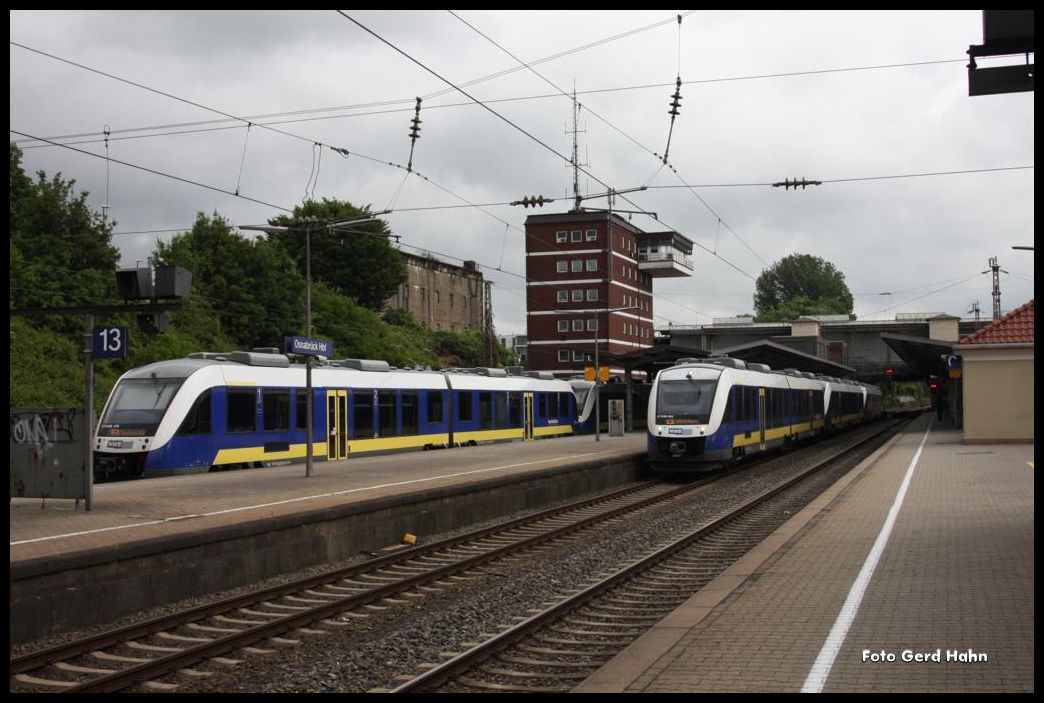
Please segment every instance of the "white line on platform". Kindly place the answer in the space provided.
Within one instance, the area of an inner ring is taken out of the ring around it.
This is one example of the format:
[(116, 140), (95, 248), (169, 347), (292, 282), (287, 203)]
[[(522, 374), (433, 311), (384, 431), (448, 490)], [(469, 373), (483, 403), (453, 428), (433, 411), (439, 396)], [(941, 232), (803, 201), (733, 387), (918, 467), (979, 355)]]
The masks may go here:
[(843, 644), (851, 625), (855, 618), (867, 587), (889, 538), (932, 425), (931, 417), (923, 438), (909, 465), (890, 510), (878, 536), (853, 584), (836, 620), (803, 685), (801, 693), (820, 693), (831, 671), (834, 662)]
[[(261, 504), (228, 509), (205, 513), (178, 516), (156, 520), (116, 526), (10, 542), (11, 547), (21, 545), (125, 529), (175, 522), (183, 520), (221, 515), (255, 509), (264, 508), (304, 501), (343, 495), (360, 492), (460, 477), (506, 469), (516, 468), (561, 460), (568, 457), (555, 457), (544, 460), (519, 463), (418, 479), (343, 490), (334, 492), (301, 497)], [(608, 451), (590, 452), (568, 456), (571, 459), (594, 456)]]

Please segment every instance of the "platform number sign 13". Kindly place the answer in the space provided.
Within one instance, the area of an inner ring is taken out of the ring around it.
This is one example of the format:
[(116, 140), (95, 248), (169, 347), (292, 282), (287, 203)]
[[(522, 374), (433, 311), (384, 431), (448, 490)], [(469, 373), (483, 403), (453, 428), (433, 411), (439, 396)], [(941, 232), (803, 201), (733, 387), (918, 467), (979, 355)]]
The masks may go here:
[(92, 338), (92, 358), (128, 358), (128, 327), (94, 327)]

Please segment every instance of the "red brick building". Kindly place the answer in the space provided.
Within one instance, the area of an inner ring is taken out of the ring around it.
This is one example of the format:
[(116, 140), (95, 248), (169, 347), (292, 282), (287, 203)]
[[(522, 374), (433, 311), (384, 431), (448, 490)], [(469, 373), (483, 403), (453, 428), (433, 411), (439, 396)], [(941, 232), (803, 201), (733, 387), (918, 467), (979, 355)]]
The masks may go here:
[(653, 279), (658, 276), (691, 276), (692, 241), (675, 232), (646, 233), (615, 214), (583, 211), (529, 216), (526, 221), (526, 255), (528, 344), (527, 369), (552, 371), (560, 375), (574, 375), (593, 365), (597, 344), (598, 353), (622, 353), (653, 345)]

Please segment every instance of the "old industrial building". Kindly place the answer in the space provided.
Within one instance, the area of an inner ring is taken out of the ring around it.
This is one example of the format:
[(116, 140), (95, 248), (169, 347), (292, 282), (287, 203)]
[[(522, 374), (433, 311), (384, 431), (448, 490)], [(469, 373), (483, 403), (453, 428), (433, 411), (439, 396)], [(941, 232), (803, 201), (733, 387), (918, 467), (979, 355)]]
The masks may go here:
[(400, 252), (407, 271), (407, 281), (400, 285), (396, 295), (387, 301), (388, 307), (409, 311), (422, 324), (430, 330), (455, 332), (469, 330), (491, 332), (492, 324), (490, 317), (491, 305), (489, 283), (485, 281), (474, 261), (464, 261), (462, 268), (431, 258)]

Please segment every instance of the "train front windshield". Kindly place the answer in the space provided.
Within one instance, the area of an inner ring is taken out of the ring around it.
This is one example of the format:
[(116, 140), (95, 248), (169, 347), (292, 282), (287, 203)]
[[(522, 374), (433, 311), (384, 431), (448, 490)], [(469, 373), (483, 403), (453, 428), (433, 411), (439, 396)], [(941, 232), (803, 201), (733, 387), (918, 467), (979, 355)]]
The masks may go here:
[(656, 424), (709, 424), (712, 402), (718, 382), (716, 378), (712, 380), (698, 379), (667, 380), (660, 382), (656, 402)]
[(167, 408), (185, 379), (131, 379), (120, 382), (115, 389), (111, 400), (100, 423), (98, 432), (99, 436), (118, 436), (129, 437), (154, 435)]

